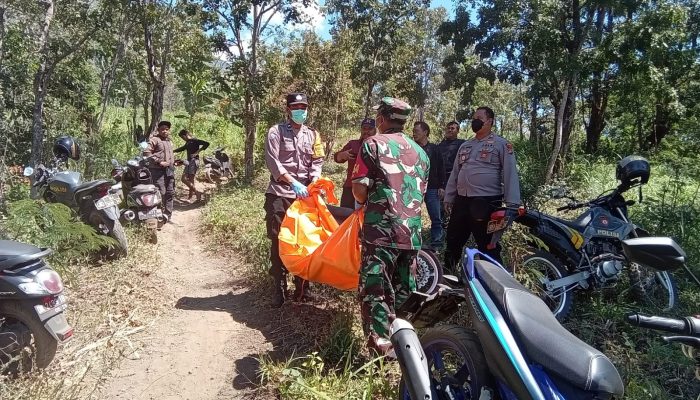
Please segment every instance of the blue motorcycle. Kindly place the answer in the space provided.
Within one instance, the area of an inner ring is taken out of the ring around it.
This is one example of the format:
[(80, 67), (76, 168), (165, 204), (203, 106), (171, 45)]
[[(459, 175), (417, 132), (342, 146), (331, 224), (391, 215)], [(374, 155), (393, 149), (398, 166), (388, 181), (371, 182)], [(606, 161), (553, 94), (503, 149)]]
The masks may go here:
[[(459, 282), (456, 277), (448, 276), (437, 292), (431, 295), (413, 293), (399, 311), (407, 321), (399, 320), (392, 326), (394, 333), (392, 340), (403, 374), (400, 391), (400, 399), (573, 399), (602, 399), (621, 398), (624, 393), (624, 385), (616, 368), (604, 354), (580, 340), (564, 328), (555, 318), (546, 304), (514, 279), (500, 264), (477, 250), (466, 248), (463, 265), (466, 282)], [(642, 260), (651, 256), (678, 257), (671, 245), (658, 248), (659, 242), (650, 238), (625, 240), (625, 252), (633, 259)], [(416, 348), (415, 335), (408, 321), (418, 328), (431, 326), (455, 313), (461, 307), (467, 308), (471, 326), (443, 325), (429, 329), (420, 340), (420, 348)]]

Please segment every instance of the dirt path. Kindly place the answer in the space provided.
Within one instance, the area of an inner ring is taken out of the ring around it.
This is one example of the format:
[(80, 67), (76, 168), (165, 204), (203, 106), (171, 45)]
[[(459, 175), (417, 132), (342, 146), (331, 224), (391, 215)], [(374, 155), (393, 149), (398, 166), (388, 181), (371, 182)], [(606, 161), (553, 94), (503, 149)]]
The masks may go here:
[(162, 280), (170, 283), (163, 296), (168, 305), (166, 312), (160, 316), (136, 339), (143, 346), (137, 353), (124, 360), (102, 387), (100, 399), (205, 399), (270, 398), (270, 395), (256, 390), (257, 357), (272, 352), (274, 347), (270, 338), (275, 317), (261, 312), (260, 295), (251, 292), (236, 274), (235, 262), (209, 253), (197, 232), (200, 209), (182, 209), (175, 212), (175, 224), (167, 224), (159, 234), (157, 249), (164, 261), (153, 272)]

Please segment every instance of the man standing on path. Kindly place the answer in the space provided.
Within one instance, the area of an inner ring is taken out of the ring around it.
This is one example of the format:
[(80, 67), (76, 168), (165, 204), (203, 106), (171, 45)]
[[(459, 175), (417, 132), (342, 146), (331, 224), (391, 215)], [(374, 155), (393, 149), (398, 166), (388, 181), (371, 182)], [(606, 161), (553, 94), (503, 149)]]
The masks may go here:
[[(271, 174), (270, 181), (265, 197), (264, 209), (266, 213), (267, 235), (271, 242), (271, 252), (270, 256), (271, 266), (270, 272), (274, 281), (272, 305), (280, 308), (287, 296), (287, 271), (280, 259), (278, 237), (281, 223), (289, 207), (295, 199), (308, 197), (307, 185), (320, 177), (323, 161), (322, 147), (318, 133), (304, 124), (307, 118), (308, 106), (307, 96), (302, 93), (291, 93), (286, 96), (287, 112), (287, 122), (270, 127), (265, 144), (265, 157), (266, 165)], [(295, 286), (294, 299), (298, 301), (311, 300), (313, 297), (309, 291), (308, 281), (295, 276), (294, 281)]]
[(149, 167), (153, 183), (157, 186), (161, 194), (165, 208), (164, 215), (168, 222), (172, 222), (173, 204), (173, 200), (175, 187), (173, 146), (170, 137), (171, 122), (167, 121), (159, 121), (157, 129), (157, 135), (152, 136), (149, 140), (148, 146), (143, 153), (145, 157), (151, 157), (153, 161), (152, 165)]
[(353, 175), (353, 194), (357, 202), (366, 205), (362, 233), (362, 257), (360, 273), (359, 291), (363, 329), (368, 338), (368, 346), (380, 354), (385, 354), (390, 350), (389, 327), (395, 316), (395, 305), (401, 305), (416, 287), (412, 266), (421, 243), (421, 208), (427, 184), (429, 159), (421, 147), (402, 132), (411, 110), (410, 106), (403, 101), (385, 96), (377, 107), (376, 123), (379, 133), (366, 139), (360, 148)]
[(361, 124), (361, 133), (360, 138), (351, 140), (339, 151), (334, 154), (334, 160), (338, 163), (348, 163), (346, 178), (344, 183), (340, 202), (340, 206), (355, 209), (355, 200), (352, 193), (352, 174), (357, 156), (359, 152), (362, 142), (368, 137), (374, 135), (376, 131), (375, 124), (375, 120), (370, 118), (365, 118)]
[(426, 122), (420, 121), (414, 122), (413, 134), (413, 138), (421, 147), (429, 157), (430, 165), (427, 189), (425, 197), (425, 202), (431, 221), (431, 246), (435, 249), (441, 249), (443, 242), (443, 229), (441, 215), (441, 201), (444, 197), (445, 177), (445, 170), (443, 164), (443, 157), (438, 148), (435, 144), (429, 142), (430, 127)]
[(479, 107), (474, 114), (471, 127), (475, 134), (475, 137), (463, 143), (457, 153), (450, 178), (447, 185), (444, 202), (446, 211), (450, 213), (450, 223), (447, 230), (446, 242), (445, 267), (455, 272), (455, 266), (461, 258), (463, 247), (472, 234), (479, 250), (500, 262), (500, 245), (490, 250), (486, 247), (490, 243), (492, 234), (487, 233), (487, 227), (490, 215), (504, 199), (509, 205), (520, 204), (520, 187), (515, 157), (512, 144), (491, 131), (495, 116), (493, 110), (488, 107)]
[(174, 152), (181, 152), (186, 150), (188, 165), (186, 166), (182, 176), (182, 181), (189, 189), (188, 201), (191, 200), (196, 193), (197, 201), (201, 201), (202, 192), (196, 190), (195, 183), (195, 177), (198, 169), (199, 157), (199, 152), (208, 148), (209, 142), (197, 139), (187, 130), (184, 129), (179, 132), (179, 137), (185, 141), (184, 145), (174, 150)]

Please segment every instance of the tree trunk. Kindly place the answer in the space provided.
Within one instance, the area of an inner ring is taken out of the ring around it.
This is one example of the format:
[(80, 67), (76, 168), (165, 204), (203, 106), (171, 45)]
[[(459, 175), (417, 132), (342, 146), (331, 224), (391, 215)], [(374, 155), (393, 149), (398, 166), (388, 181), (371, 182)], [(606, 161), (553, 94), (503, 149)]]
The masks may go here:
[(37, 47), (40, 53), (40, 62), (39, 67), (35, 75), (33, 88), (34, 94), (34, 104), (32, 114), (32, 144), (31, 165), (36, 166), (42, 162), (44, 133), (43, 128), (43, 110), (48, 82), (51, 72), (48, 57), (48, 51), (49, 31), (52, 20), (54, 16), (54, 5), (52, 0), (46, 0), (40, 4), (45, 5), (45, 12)]
[(538, 130), (538, 120), (537, 113), (539, 105), (539, 99), (534, 95), (531, 100), (530, 119), (530, 141), (537, 143), (539, 135)]
[(576, 91), (575, 80), (572, 79), (566, 83), (568, 89), (562, 98), (565, 100), (565, 105), (562, 132), (562, 141), (559, 160), (560, 161), (555, 167), (555, 172), (561, 171), (564, 158), (569, 152), (571, 137), (573, 130), (574, 120), (576, 108), (576, 101), (575, 97)]
[(117, 49), (108, 69), (101, 82), (100, 94), (101, 96), (101, 102), (100, 111), (96, 119), (94, 130), (96, 132), (100, 132), (106, 112), (106, 108), (109, 101), (111, 85), (112, 85), (116, 71), (125, 52), (125, 48), (128, 42), (129, 35), (128, 18), (126, 12), (121, 25), (123, 34), (119, 43)]
[(606, 125), (605, 119), (605, 115), (608, 99), (607, 91), (602, 88), (600, 76), (594, 78), (591, 96), (589, 121), (586, 127), (586, 141), (585, 152), (588, 154), (592, 154), (598, 151), (599, 142), (602, 132)]
[(246, 92), (244, 102), (245, 113), (244, 117), (245, 137), (245, 148), (244, 159), (245, 165), (244, 182), (250, 184), (254, 177), (255, 157), (254, 150), (255, 150), (257, 122), (255, 115), (253, 94), (248, 90)]
[[(166, 33), (164, 45), (160, 55), (160, 60), (157, 60), (153, 42), (153, 38), (149, 21), (144, 17), (142, 21), (144, 30), (144, 42), (147, 55), (147, 62), (148, 72), (151, 79), (152, 88), (151, 105), (151, 116), (150, 123), (146, 132), (151, 135), (156, 131), (157, 125), (162, 116), (163, 106), (163, 100), (165, 92), (165, 77), (168, 67), (168, 59), (170, 51), (170, 44), (172, 33), (172, 24), (170, 24)], [(158, 68), (158, 72), (156, 74), (156, 68)]]
[(557, 113), (555, 136), (554, 144), (546, 172), (545, 183), (546, 185), (552, 181), (555, 171), (555, 166), (559, 157), (561, 152), (565, 118), (565, 111), (567, 104), (567, 100), (569, 96), (569, 81), (566, 81), (565, 87), (563, 92), (562, 99), (560, 102)]
[(365, 98), (365, 118), (368, 118), (370, 114), (370, 109), (371, 105), (370, 100), (371, 102), (371, 96), (373, 89), (375, 85), (374, 81), (368, 82), (367, 89), (367, 90)]
[(2, 70), (2, 66), (4, 57), (4, 47), (5, 27), (5, 15), (7, 7), (5, 6), (0, 6), (0, 70)]
[(655, 107), (655, 115), (651, 134), (649, 134), (646, 140), (648, 145), (655, 147), (659, 145), (662, 139), (670, 133), (671, 127), (671, 122), (668, 110), (665, 106), (658, 101)]

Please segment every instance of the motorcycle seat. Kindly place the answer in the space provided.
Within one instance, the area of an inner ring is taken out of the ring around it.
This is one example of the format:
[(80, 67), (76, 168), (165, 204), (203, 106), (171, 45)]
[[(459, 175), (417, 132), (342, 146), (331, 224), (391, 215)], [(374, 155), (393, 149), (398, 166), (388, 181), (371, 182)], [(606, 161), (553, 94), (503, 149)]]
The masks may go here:
[(97, 180), (93, 181), (87, 182), (81, 184), (76, 188), (75, 192), (76, 194), (81, 192), (94, 190), (95, 189), (100, 186), (105, 184), (106, 183), (110, 183), (106, 180)]
[(541, 218), (553, 220), (575, 230), (582, 233), (590, 222), (590, 217), (588, 214), (584, 214), (580, 217), (574, 220), (568, 220), (560, 218), (550, 215), (534, 210), (529, 210), (528, 212), (536, 217)]
[(11, 269), (20, 264), (39, 259), (50, 254), (52, 252), (47, 249), (41, 249), (32, 245), (10, 240), (0, 240), (0, 271)]
[(477, 260), (475, 266), (478, 276), (509, 323), (514, 335), (524, 348), (527, 357), (561, 380), (580, 390), (588, 392), (610, 394), (621, 397), (624, 392), (624, 386), (618, 371), (609, 359), (601, 352), (574, 336), (559, 323), (546, 305), (541, 299), (530, 292), (503, 269), (489, 262)]
[(154, 193), (159, 190), (158, 189), (155, 185), (151, 184), (141, 184), (134, 186), (130, 191), (137, 194), (146, 193)]

